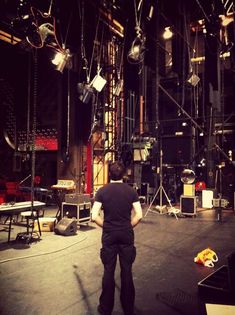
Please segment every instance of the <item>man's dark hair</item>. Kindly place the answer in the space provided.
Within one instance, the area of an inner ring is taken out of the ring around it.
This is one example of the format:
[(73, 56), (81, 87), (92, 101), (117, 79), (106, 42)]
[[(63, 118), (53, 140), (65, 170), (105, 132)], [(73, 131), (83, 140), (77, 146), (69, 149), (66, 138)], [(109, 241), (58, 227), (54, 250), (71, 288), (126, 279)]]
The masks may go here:
[(110, 166), (110, 170), (109, 168), (110, 174), (110, 179), (113, 180), (121, 180), (123, 177), (125, 173), (125, 167), (123, 163), (119, 161), (117, 161), (113, 162)]

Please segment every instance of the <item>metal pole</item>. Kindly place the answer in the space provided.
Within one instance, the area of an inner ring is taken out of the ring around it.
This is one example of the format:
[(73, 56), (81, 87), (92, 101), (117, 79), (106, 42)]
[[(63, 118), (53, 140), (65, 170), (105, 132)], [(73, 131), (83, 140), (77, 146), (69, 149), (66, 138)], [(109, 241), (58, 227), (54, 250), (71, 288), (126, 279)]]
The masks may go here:
[(161, 148), (160, 153), (160, 167), (159, 171), (160, 183), (160, 212), (162, 212), (162, 187), (163, 183), (162, 174), (162, 168), (163, 152)]

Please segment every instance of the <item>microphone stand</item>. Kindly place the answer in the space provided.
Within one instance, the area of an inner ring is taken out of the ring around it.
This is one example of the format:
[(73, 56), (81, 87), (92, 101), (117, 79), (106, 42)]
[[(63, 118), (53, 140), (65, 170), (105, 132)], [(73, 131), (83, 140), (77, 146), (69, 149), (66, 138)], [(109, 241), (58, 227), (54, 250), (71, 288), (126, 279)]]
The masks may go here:
[(31, 174), (30, 174), (22, 180), (20, 181), (19, 185), (20, 185), (26, 181), (27, 179), (31, 177)]

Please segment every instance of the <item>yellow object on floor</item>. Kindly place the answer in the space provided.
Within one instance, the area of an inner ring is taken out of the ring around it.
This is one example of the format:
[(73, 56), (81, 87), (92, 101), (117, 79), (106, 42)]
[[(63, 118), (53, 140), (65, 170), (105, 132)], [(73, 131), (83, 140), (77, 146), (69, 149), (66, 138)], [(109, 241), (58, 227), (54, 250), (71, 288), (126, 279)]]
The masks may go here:
[(209, 248), (207, 248), (198, 253), (196, 257), (194, 258), (194, 262), (201, 264), (208, 267), (214, 267), (214, 262), (216, 262), (218, 261), (218, 257), (216, 253), (211, 249)]
[[(54, 231), (55, 224), (56, 222), (56, 218), (45, 217), (41, 217), (40, 219), (39, 217), (39, 221), (41, 232), (50, 232)], [(34, 231), (38, 231), (38, 225), (37, 221), (35, 221), (34, 230)]]

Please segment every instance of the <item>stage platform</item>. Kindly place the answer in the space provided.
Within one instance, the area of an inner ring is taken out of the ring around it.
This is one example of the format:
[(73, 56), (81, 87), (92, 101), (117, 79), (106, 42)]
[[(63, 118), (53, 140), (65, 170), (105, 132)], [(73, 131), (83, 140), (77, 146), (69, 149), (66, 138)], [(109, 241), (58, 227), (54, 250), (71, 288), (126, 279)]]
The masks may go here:
[[(235, 212), (231, 210), (223, 210), (222, 222), (217, 220), (216, 210), (198, 209), (196, 216), (179, 216), (178, 221), (174, 216), (166, 213), (160, 214), (153, 210), (144, 217), (142, 221), (135, 229), (137, 253), (137, 257), (133, 267), (133, 272), (136, 291), (136, 315), (206, 315), (205, 303), (198, 296), (198, 282), (220, 267), (226, 264), (228, 255), (235, 250)], [(102, 266), (99, 256), (100, 247), (101, 229), (93, 223), (82, 225), (78, 230), (76, 235), (70, 236), (57, 235), (52, 232), (42, 232), (41, 238), (30, 244), (15, 241), (17, 234), (26, 230), (23, 223), (12, 226), (11, 241), (7, 243), (7, 226), (2, 223), (0, 227), (0, 285), (1, 289), (0, 300), (0, 314), (5, 315), (98, 315), (96, 309), (101, 288)], [(214, 268), (205, 267), (194, 262), (195, 254), (210, 246), (217, 254), (219, 259)], [(116, 297), (113, 315), (123, 315), (119, 300), (120, 285), (118, 265), (116, 272)], [(44, 217), (53, 217), (58, 209), (51, 207), (46, 207)], [(148, 208), (143, 205), (145, 214)]]

